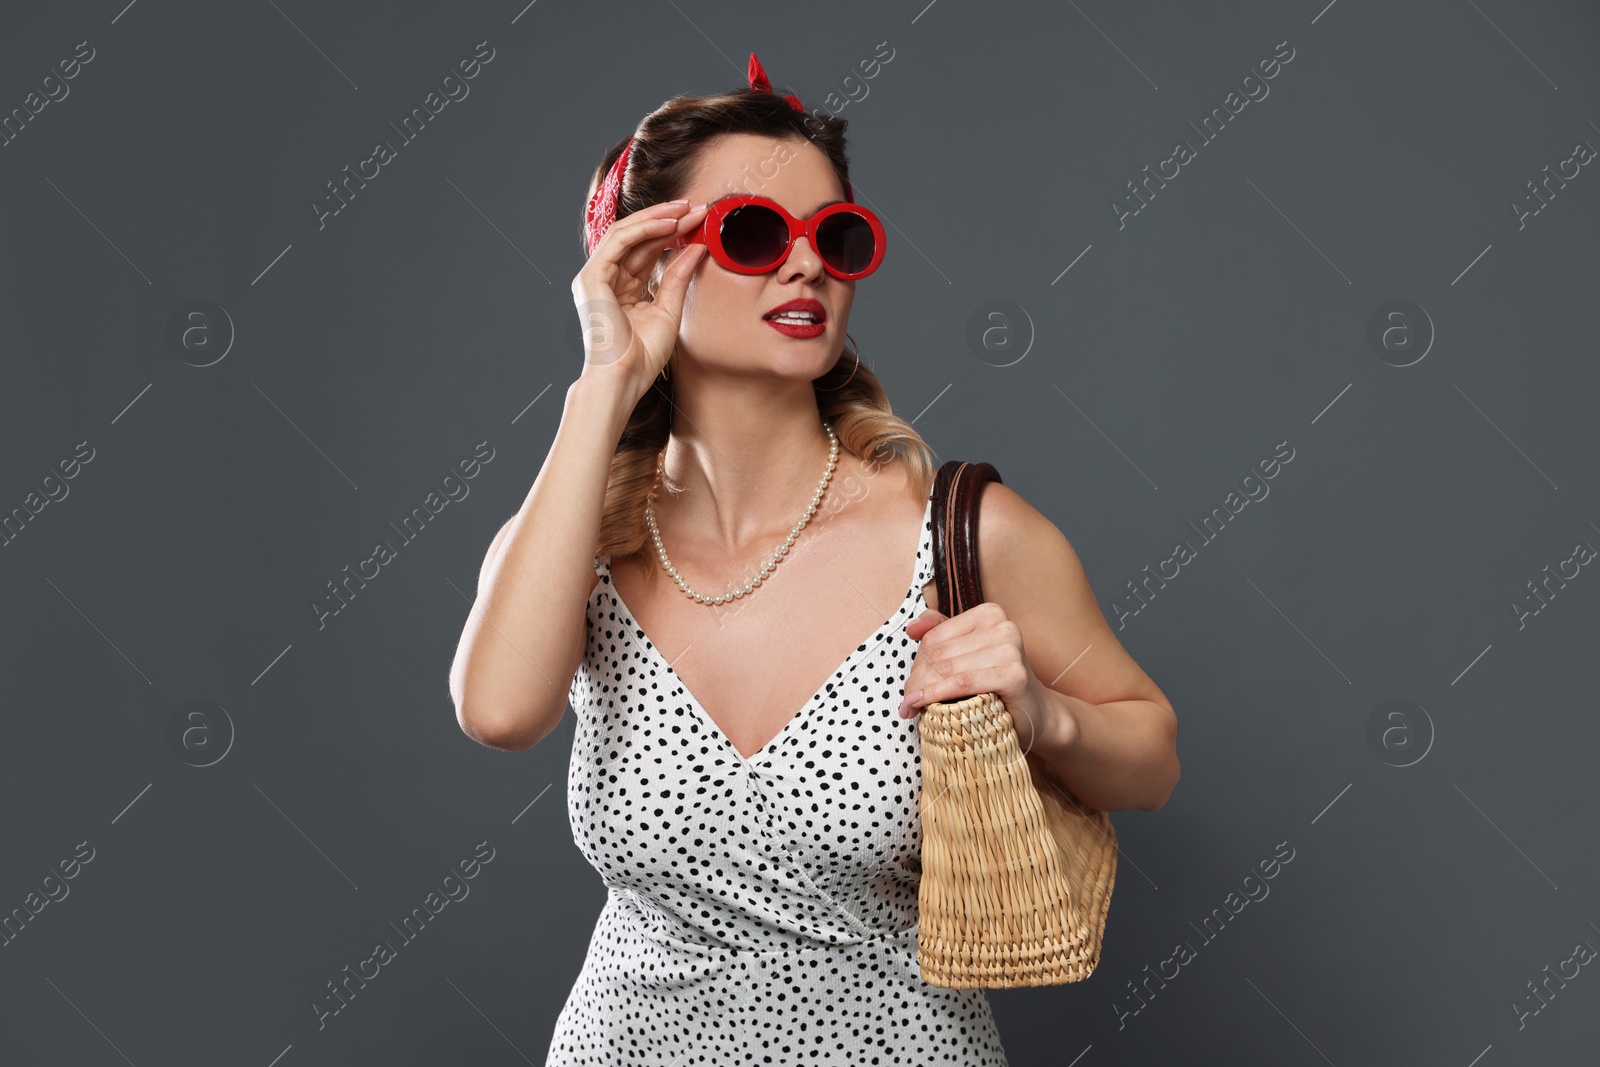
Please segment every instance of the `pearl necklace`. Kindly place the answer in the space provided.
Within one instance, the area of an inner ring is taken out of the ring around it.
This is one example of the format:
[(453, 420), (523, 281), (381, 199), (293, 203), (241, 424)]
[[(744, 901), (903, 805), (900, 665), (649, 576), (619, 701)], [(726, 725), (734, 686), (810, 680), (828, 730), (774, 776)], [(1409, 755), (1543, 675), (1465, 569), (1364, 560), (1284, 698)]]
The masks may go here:
[[(690, 588), (670, 560), (664, 547), (656, 521), (654, 507), (656, 486), (652, 486), (648, 495), (645, 517), (664, 570), (675, 580), (680, 590), (696, 602), (712, 605), (720, 605), (748, 595), (768, 577), (785, 555), (817, 510), (836, 467), (839, 448), (839, 442), (830, 424), (824, 419), (823, 424), (830, 440), (829, 458), (818, 487), (804, 515), (794, 525), (785, 540), (754, 577), (742, 587), (718, 596), (709, 597)], [(665, 448), (658, 457), (657, 486), (664, 477), (664, 462)]]

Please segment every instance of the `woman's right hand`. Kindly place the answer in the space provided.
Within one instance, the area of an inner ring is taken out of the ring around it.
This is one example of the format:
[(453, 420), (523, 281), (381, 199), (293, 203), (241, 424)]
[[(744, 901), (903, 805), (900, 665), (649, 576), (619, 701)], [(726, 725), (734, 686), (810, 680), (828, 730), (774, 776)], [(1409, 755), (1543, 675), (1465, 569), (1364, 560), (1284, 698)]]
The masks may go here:
[(690, 243), (674, 253), (653, 299), (647, 299), (645, 290), (656, 263), (665, 247), (700, 224), (706, 213), (706, 205), (691, 210), (687, 202), (665, 202), (646, 208), (613, 222), (570, 286), (578, 311), (585, 353), (584, 374), (593, 373), (592, 368), (604, 368), (607, 373), (621, 373), (639, 398), (645, 394), (675, 349), (688, 280), (708, 250), (702, 242)]

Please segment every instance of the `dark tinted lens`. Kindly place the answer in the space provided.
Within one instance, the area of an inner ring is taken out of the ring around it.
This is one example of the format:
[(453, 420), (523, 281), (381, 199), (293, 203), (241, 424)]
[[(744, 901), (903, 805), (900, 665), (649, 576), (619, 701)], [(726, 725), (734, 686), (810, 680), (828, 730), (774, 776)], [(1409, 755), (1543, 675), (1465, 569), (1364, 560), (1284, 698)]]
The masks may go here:
[(736, 208), (727, 214), (722, 221), (720, 231), (723, 247), (731, 259), (742, 266), (753, 267), (767, 266), (779, 258), (787, 244), (789, 236), (788, 225), (778, 213), (764, 206), (748, 204)]
[(818, 226), (817, 235), (818, 252), (827, 264), (844, 273), (857, 273), (866, 268), (872, 260), (875, 252), (875, 236), (866, 218), (854, 212), (840, 211), (824, 219)]

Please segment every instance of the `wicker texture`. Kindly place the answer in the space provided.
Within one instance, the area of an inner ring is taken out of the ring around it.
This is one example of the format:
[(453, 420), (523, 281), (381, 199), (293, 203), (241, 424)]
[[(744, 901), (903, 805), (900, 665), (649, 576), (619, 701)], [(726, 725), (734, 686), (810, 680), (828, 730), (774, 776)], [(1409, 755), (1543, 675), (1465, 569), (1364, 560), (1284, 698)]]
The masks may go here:
[[(1107, 813), (1084, 805), (1061, 784), (1036, 755), (1022, 751), (1009, 710), (996, 694), (986, 693), (951, 702), (930, 702), (920, 714), (922, 867), (919, 901), (918, 961), (924, 982), (950, 988), (1002, 988), (1070, 983), (1088, 978), (1098, 963), (1118, 858), (1115, 831)], [(983, 601), (976, 566), (977, 503), (985, 480), (1000, 480), (992, 465), (950, 461), (941, 468), (934, 495), (935, 567), (941, 606), (949, 616)]]

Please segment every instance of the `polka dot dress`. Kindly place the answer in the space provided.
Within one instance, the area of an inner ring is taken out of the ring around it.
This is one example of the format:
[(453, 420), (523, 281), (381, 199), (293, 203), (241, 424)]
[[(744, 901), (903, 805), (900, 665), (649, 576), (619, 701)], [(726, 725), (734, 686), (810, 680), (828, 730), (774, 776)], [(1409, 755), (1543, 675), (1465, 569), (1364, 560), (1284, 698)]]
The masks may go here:
[(941, 988), (923, 982), (915, 958), (920, 855), (920, 736), (917, 721), (896, 715), (918, 644), (904, 634), (905, 625), (928, 607), (921, 588), (933, 578), (931, 497), (924, 512), (914, 583), (895, 613), (854, 651), (768, 745), (746, 760), (689, 692), (616, 594), (605, 556), (595, 562), (600, 579), (588, 603), (588, 646), (569, 693), (577, 722), (568, 779), (568, 811), (574, 839), (609, 889), (581, 970), (557, 1020), (546, 1065), (605, 1063), (681, 1067), (757, 1064), (1007, 1065), (985, 991)]

